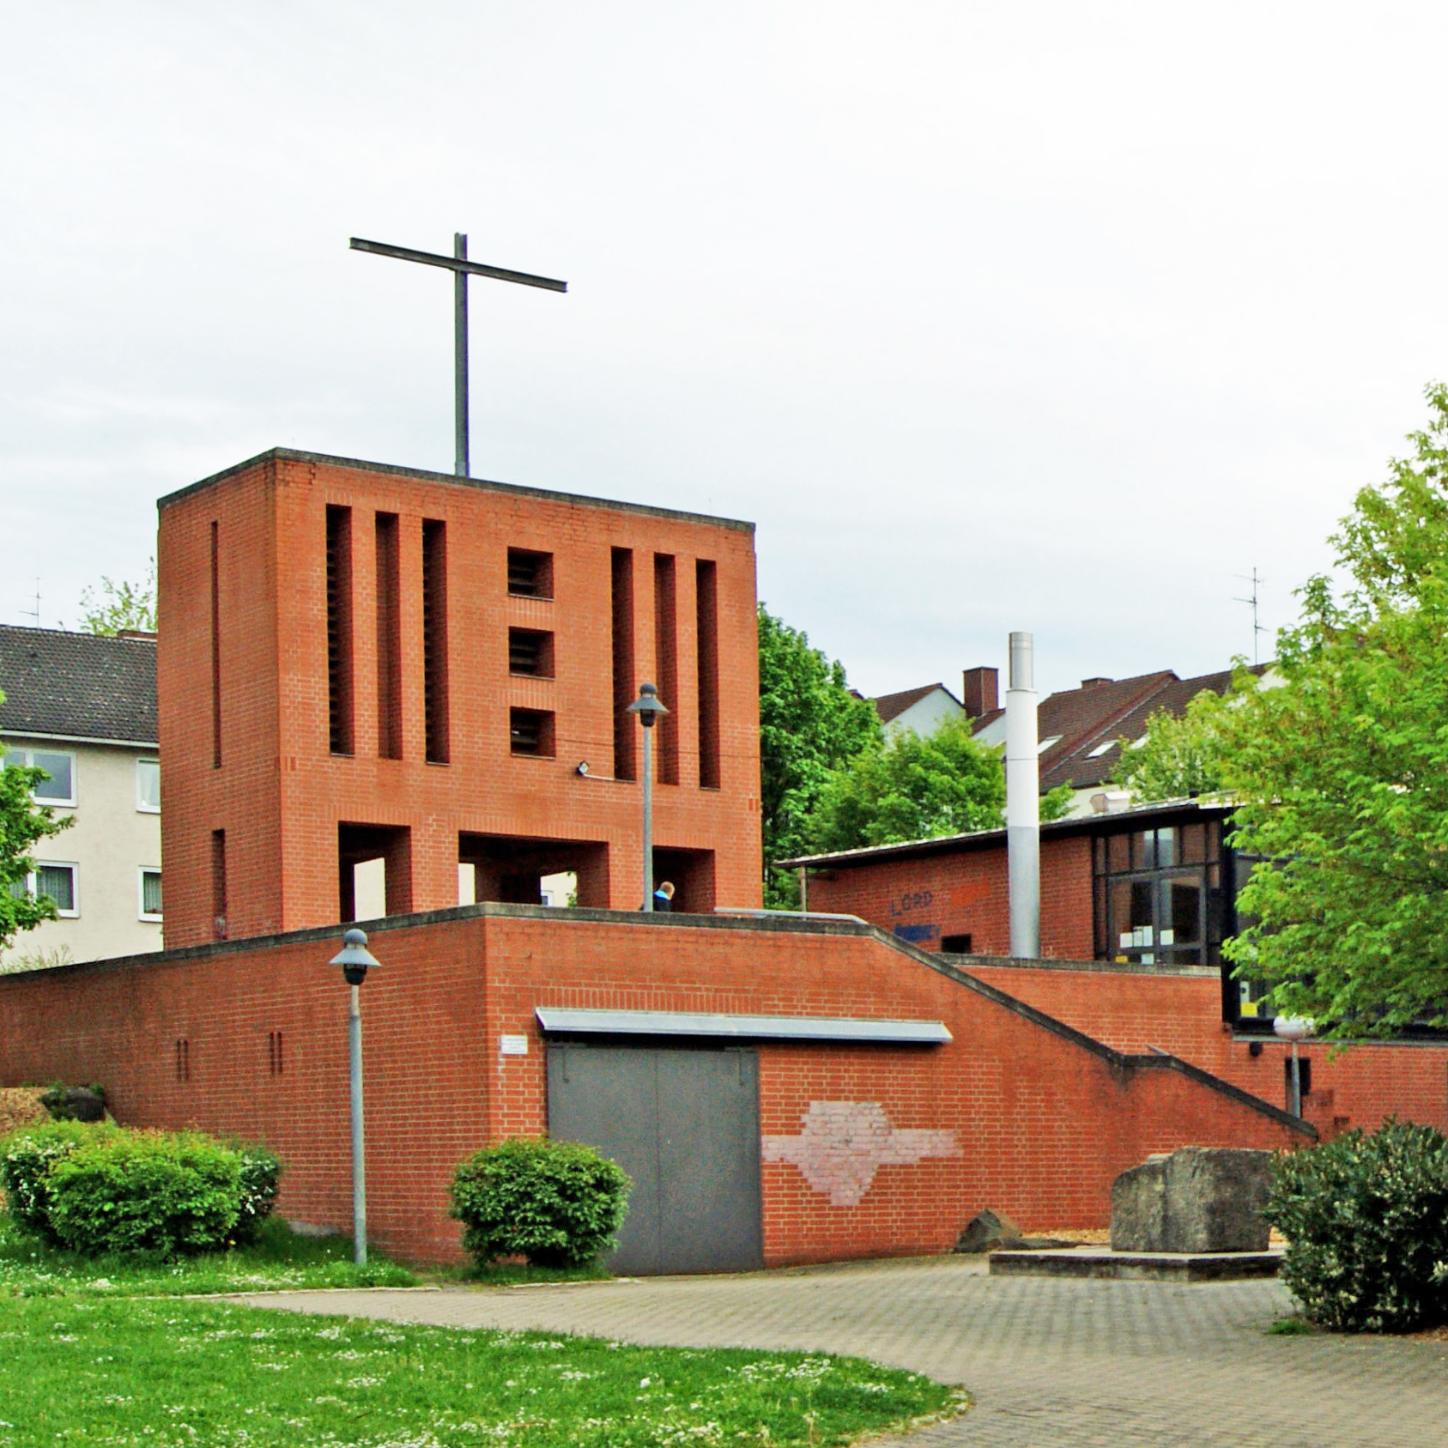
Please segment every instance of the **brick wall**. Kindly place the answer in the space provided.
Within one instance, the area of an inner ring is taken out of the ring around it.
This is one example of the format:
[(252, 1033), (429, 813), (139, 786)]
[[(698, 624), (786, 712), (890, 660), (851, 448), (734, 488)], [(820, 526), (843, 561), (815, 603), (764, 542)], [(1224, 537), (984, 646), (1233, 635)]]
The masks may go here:
[[(579, 873), (586, 904), (634, 908), (641, 892), (640, 785), (614, 776), (614, 553), (626, 549), (632, 558), (631, 694), (665, 662), (675, 682), (667, 731), (679, 779), (655, 790), (655, 844), (660, 849), (712, 853), (713, 866), (693, 872), (694, 908), (758, 904), (760, 838), (754, 554), (750, 525), (275, 451), (162, 500), (159, 551), (160, 747), (165, 761), (166, 940), (173, 948), (213, 939), (212, 832), (226, 831), (228, 932), (235, 939), (337, 921), (339, 823), (407, 828), (411, 875), (406, 910), (446, 908), (458, 902), (459, 833), (553, 841), (563, 827), (588, 866)], [(333, 753), (329, 728), (327, 556), (328, 506), (351, 510), (344, 594), (350, 610), (350, 753)], [(428, 762), (423, 571), (424, 520), (444, 524), (448, 761)], [(389, 757), (387, 644), (379, 619), (378, 529), (396, 517), (399, 758)], [(703, 563), (718, 638), (703, 652), (707, 694), (718, 713), (704, 733), (719, 770), (701, 764), (698, 566)], [(508, 549), (548, 553), (552, 559), (551, 598), (508, 593)], [(553, 748), (546, 758), (510, 752), (510, 711), (516, 707), (553, 714)], [(551, 677), (529, 677), (509, 671), (509, 629), (553, 634)], [(655, 579), (672, 578), (672, 606), (662, 634), (655, 616)], [(220, 683), (220, 754), (213, 749), (215, 679)]]
[[(808, 903), (811, 910), (854, 914), (926, 949), (938, 950), (943, 936), (970, 934), (973, 953), (1004, 956), (1009, 950), (1008, 878), (1006, 849), (1002, 847), (933, 853), (907, 857), (883, 857), (865, 866), (831, 869), (808, 877)], [(1089, 959), (1093, 953), (1090, 840), (1083, 835), (1060, 839), (1044, 838), (1041, 847), (1041, 952), (1046, 958)]]
[[(1012, 965), (971, 964), (970, 973), (1117, 1049), (1130, 1052), (1164, 1049), (1280, 1107), (1287, 1104), (1284, 1063), (1289, 1047), (1275, 1038), (1256, 1041), (1239, 1037), (1221, 1020), (1221, 978), (1215, 968), (1191, 973), (1130, 972), (1083, 964), (1078, 970)], [(1327, 1137), (1351, 1126), (1372, 1130), (1391, 1114), (1448, 1130), (1448, 1046), (1413, 1043), (1358, 1044), (1335, 1054), (1319, 1042), (1300, 1047), (1300, 1057), (1311, 1062), (1312, 1092), (1304, 1101), (1304, 1115)]]
[[(1301, 1138), (1276, 1117), (1152, 1062), (1132, 1062), (1086, 1046), (1016, 1005), (862, 929), (492, 907), (378, 924), (371, 943), (382, 964), (363, 985), (371, 1233), (380, 1247), (413, 1259), (455, 1258), (459, 1228), (445, 1217), (446, 1187), (454, 1163), (489, 1140), (546, 1131), (545, 1047), (532, 1014), (538, 1005), (944, 1020), (954, 1039), (940, 1047), (759, 1044), (764, 1240), (769, 1263), (945, 1250), (975, 1211), (990, 1205), (1035, 1228), (1104, 1224), (1112, 1177), (1151, 1151), (1189, 1143), (1282, 1146)], [(330, 959), (336, 932), (318, 932), (0, 978), (0, 1084), (61, 1079), (102, 1081), (123, 1123), (204, 1128), (267, 1138), (288, 1163), (280, 1209), (292, 1218), (344, 1228), (350, 1226), (345, 989)], [(501, 1054), (502, 1034), (527, 1036), (528, 1055)], [(268, 1035), (281, 1032), (284, 1069), (273, 1075)], [(177, 1041), (185, 1041), (189, 1079), (178, 1079)]]

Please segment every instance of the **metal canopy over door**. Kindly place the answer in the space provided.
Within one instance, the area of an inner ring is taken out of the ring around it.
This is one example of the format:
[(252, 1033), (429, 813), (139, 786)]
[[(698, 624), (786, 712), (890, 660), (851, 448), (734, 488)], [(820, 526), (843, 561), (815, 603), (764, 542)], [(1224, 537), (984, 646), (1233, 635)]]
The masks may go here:
[(634, 1181), (629, 1211), (610, 1265), (615, 1272), (644, 1274), (746, 1270), (762, 1266), (757, 1053), (749, 1048), (704, 1049), (580, 1044), (549, 1041), (547, 1058), (549, 1131), (552, 1138), (586, 1142), (621, 1164)]

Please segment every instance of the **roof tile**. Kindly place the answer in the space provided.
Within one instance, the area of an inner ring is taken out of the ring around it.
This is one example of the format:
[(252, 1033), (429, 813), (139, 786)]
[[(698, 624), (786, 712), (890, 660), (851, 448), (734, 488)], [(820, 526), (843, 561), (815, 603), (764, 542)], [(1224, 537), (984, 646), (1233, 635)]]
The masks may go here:
[(154, 745), (157, 739), (156, 649), (154, 640), (111, 637), (0, 624), (0, 688), (6, 696), (0, 707), (0, 732), (12, 735), (58, 735), (72, 738), (123, 741)]

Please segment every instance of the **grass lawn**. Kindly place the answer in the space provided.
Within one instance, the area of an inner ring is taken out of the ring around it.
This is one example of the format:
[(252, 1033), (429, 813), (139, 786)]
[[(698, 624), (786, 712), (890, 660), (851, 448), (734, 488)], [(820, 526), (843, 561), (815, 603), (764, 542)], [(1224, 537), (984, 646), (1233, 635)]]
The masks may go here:
[(265, 1222), (259, 1242), (221, 1254), (209, 1254), (167, 1262), (124, 1257), (88, 1258), (49, 1247), (21, 1231), (5, 1213), (0, 1211), (0, 1297), (68, 1295), (108, 1296), (216, 1293), (291, 1288), (413, 1285), (417, 1277), (398, 1265), (379, 1259), (358, 1270), (352, 1263), (349, 1239), (301, 1237), (276, 1220)]
[[(533, 1448), (683, 1444), (835, 1445), (961, 1409), (963, 1396), (931, 1380), (856, 1359), (747, 1351), (641, 1348), (592, 1339), (485, 1331), (474, 1332), (293, 1315), (194, 1299), (200, 1294), (273, 1288), (412, 1284), (413, 1274), (384, 1260), (354, 1269), (346, 1240), (297, 1237), (278, 1222), (268, 1223), (256, 1246), (168, 1263), (123, 1258), (87, 1259), (48, 1248), (22, 1233), (0, 1212), (0, 1448), (72, 1443), (186, 1448), (430, 1448), (507, 1443)], [(564, 1276), (514, 1267), (483, 1275), (483, 1280), (512, 1281)]]
[(833, 1445), (958, 1408), (961, 1395), (924, 1377), (853, 1359), (747, 1351), (640, 1348), (602, 1340), (484, 1331), (472, 1332), (294, 1315), (193, 1300), (79, 1297), (0, 1300), (0, 1448), (30, 1448), (59, 1443), (237, 1448), (450, 1448), (455, 1445), (512, 1443), (530, 1448), (729, 1443)]

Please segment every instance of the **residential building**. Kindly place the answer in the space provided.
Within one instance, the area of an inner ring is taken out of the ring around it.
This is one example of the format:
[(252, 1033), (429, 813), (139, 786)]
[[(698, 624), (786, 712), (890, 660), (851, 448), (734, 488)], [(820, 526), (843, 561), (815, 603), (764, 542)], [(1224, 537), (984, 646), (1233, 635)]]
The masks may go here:
[(876, 697), (872, 700), (887, 735), (908, 730), (922, 736), (932, 734), (945, 723), (965, 717), (965, 712), (960, 701), (942, 683), (935, 683)]
[(958, 699), (944, 684), (938, 682), (875, 697), (872, 701), (886, 733), (907, 729), (923, 736), (931, 734), (944, 723), (963, 718), (978, 719), (996, 712), (998, 702), (998, 678), (996, 668), (976, 667), (962, 672), (962, 693)]
[(6, 764), (38, 765), (50, 776), (36, 787), (35, 799), (72, 823), (64, 831), (41, 842), (36, 851), (36, 868), (25, 888), (54, 898), (60, 917), (14, 938), (2, 962), (54, 964), (159, 950), (162, 944), (160, 771), (157, 741), (156, 646), (154, 636), (133, 634), (119, 637), (0, 625), (0, 743)]
[[(1201, 692), (1225, 693), (1234, 675), (1230, 669), (1183, 680), (1169, 669), (1123, 679), (1096, 677), (1083, 680), (1079, 688), (1051, 693), (1039, 705), (1040, 786), (1042, 793), (1066, 784), (1074, 791), (1069, 816), (1080, 816), (1128, 807), (1130, 801), (1116, 784), (1122, 741), (1136, 742), (1145, 736), (1149, 718), (1158, 711), (1180, 716), (1189, 702)], [(975, 737), (988, 744), (1005, 744), (1005, 713), (992, 702), (991, 708), (976, 716)], [(992, 677), (990, 695), (996, 694)]]

